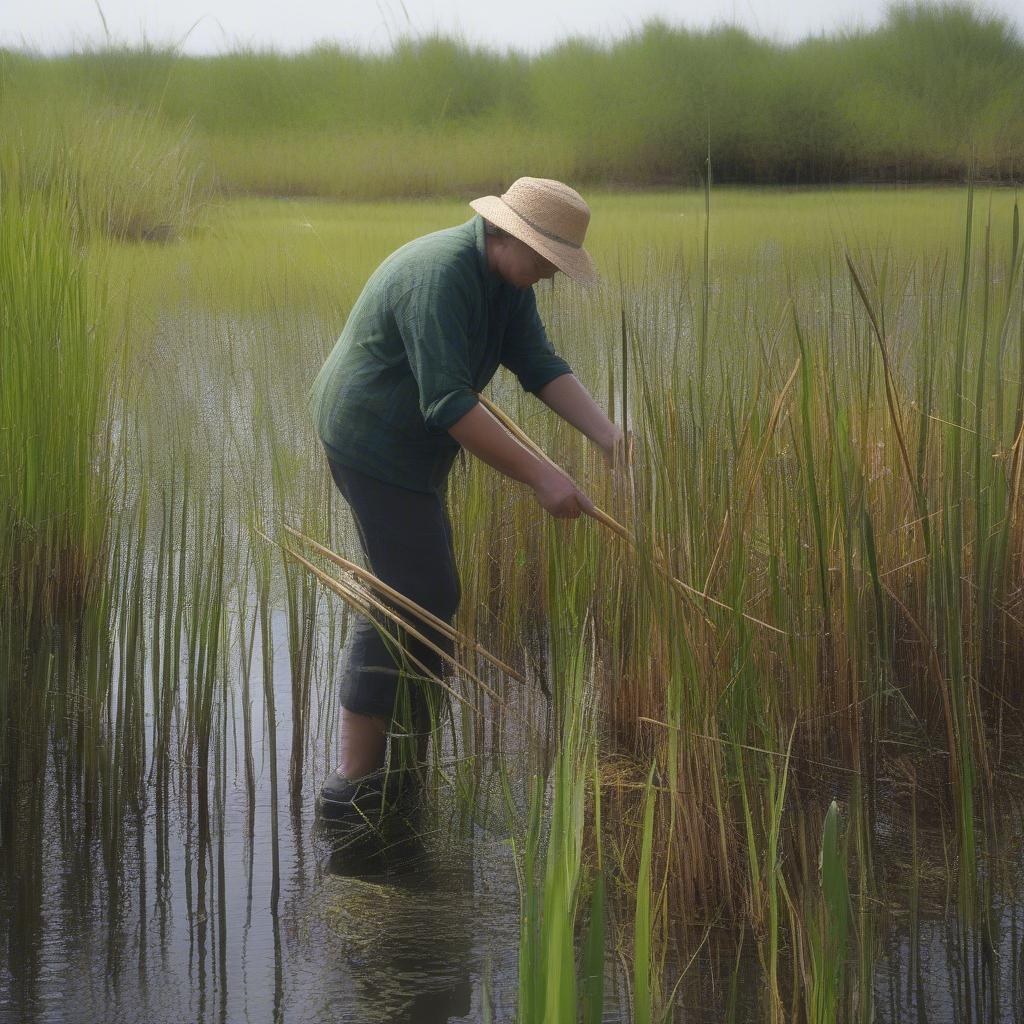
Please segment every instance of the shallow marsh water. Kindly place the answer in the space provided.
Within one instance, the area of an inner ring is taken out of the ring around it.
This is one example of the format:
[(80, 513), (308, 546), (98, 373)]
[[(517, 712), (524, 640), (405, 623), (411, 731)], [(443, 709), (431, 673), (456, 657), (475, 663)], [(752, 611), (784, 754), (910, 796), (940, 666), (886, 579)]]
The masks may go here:
[[(364, 827), (341, 831), (320, 829), (314, 821), (312, 796), (327, 766), (315, 756), (301, 799), (291, 808), (287, 796), (291, 699), (286, 638), (280, 620), (275, 631), (276, 667), (284, 683), (277, 689), (279, 793), (277, 848), (272, 840), (270, 791), (264, 743), (256, 744), (257, 798), (250, 807), (234, 749), (215, 752), (214, 763), (226, 765), (213, 797), (208, 835), (186, 811), (184, 792), (163, 821), (166, 862), (160, 865), (158, 810), (152, 805), (125, 812), (117, 863), (109, 864), (56, 770), (48, 773), (42, 820), (26, 814), (19, 835), (35, 835), (40, 874), (29, 883), (18, 871), (4, 873), (2, 893), (4, 943), (8, 952), (0, 978), (0, 1019), (15, 1021), (246, 1020), (433, 1021), (478, 1019), (485, 969), (500, 1019), (512, 1019), (519, 915), (515, 874), (500, 805), (469, 816), (447, 786), (428, 793), (421, 814), (400, 816), (380, 832)], [(229, 746), (242, 727), (235, 720), (226, 735)], [(274, 896), (275, 861), (280, 889)], [(252, 724), (260, 735), (262, 714)]]
[[(202, 838), (182, 806), (171, 807), (164, 867), (158, 865), (154, 808), (126, 813), (117, 863), (109, 866), (56, 772), (49, 775), (43, 820), (29, 823), (40, 873), (30, 881), (10, 864), (0, 880), (2, 936), (7, 954), (0, 968), (0, 1020), (14, 1022), (250, 1021), (377, 1022), (515, 1021), (520, 910), (507, 815), (492, 766), (482, 766), (474, 814), (448, 785), (431, 792), (420, 812), (401, 813), (384, 829), (323, 830), (313, 822), (311, 780), (294, 811), (286, 799), (287, 749), (279, 750), (278, 848), (271, 841), (267, 764), (257, 750), (258, 792), (252, 809), (228, 752), (227, 786), (215, 799), (210, 835)], [(1015, 1024), (1024, 1018), (1023, 816), (1017, 795), (1008, 800), (991, 866), (992, 888), (983, 919), (965, 928), (949, 888), (940, 823), (922, 810), (919, 856), (925, 864), (918, 892), (907, 882), (910, 822), (898, 811), (881, 817), (873, 852), (894, 874), (879, 903), (870, 900), (865, 922), (878, 941), (869, 971), (877, 1021), (943, 1024)], [(695, 925), (671, 1020), (682, 1022), (758, 1021), (764, 1019), (763, 976), (749, 945), (737, 955), (738, 932), (723, 921), (708, 932)], [(611, 947), (606, 956), (607, 1021), (629, 1021), (627, 971)], [(283, 686), (277, 702), (280, 736), (289, 735), (290, 690)], [(508, 763), (525, 767), (539, 752), (507, 753)], [(273, 900), (273, 860), (279, 863), (280, 894)], [(666, 974), (675, 980), (681, 962), (673, 955)], [(279, 669), (288, 669), (278, 648)]]
[[(126, 653), (122, 631), (110, 628), (114, 683), (143, 695), (145, 736), (153, 725), (154, 693), (174, 688), (175, 719), (169, 802), (156, 799), (150, 762), (138, 805), (128, 800), (86, 806), (56, 740), (40, 776), (21, 782), (0, 891), (0, 927), (8, 955), (0, 968), (0, 1019), (35, 1021), (119, 1020), (464, 1021), (516, 1019), (520, 909), (511, 838), (522, 832), (528, 776), (548, 763), (552, 734), (539, 688), (524, 695), (521, 710), (536, 732), (460, 723), (441, 748), (443, 776), (409, 831), (354, 843), (316, 831), (312, 811), (316, 785), (331, 765), (335, 723), (334, 677), (345, 618), (333, 597), (286, 580), (276, 561), (269, 600), (277, 769), (276, 845), (256, 594), (247, 569), (261, 543), (248, 527), (293, 522), (348, 554), (354, 550), (343, 512), (332, 495), (305, 413), (304, 392), (369, 270), (402, 241), (466, 216), (456, 203), (346, 204), (241, 200), (210, 211), (195, 237), (163, 246), (116, 247), (107, 254), (114, 284), (131, 294), (126, 379), (136, 402), (125, 409), (122, 516), (149, 509), (139, 600), (146, 639)], [(939, 801), (919, 793), (918, 868), (908, 869), (913, 841), (904, 796), (878, 803), (871, 846), (881, 885), (852, 906), (855, 933), (847, 974), (868, 980), (857, 1020), (1014, 1022), (1022, 1019), (1021, 818), (1012, 777), (1003, 775), (1005, 805), (983, 831), (992, 843), (978, 861), (982, 906), (969, 926), (958, 925), (953, 824)], [(791, 267), (804, 268), (795, 296), (813, 323), (824, 316), (824, 274), (837, 237), (852, 245), (931, 255), (959, 231), (963, 197), (954, 190), (725, 191), (716, 195), (713, 247), (743, 293), (726, 315), (768, 318), (772, 289)], [(689, 277), (700, 245), (701, 194), (596, 197), (592, 249), (647, 325), (645, 340), (691, 346), (688, 311), (698, 300)], [(202, 827), (184, 707), (203, 641), (200, 616), (175, 628), (184, 639), (178, 674), (139, 669), (169, 636), (152, 615), (161, 537), (187, 537), (180, 593), (201, 595), (212, 555), (206, 523), (222, 494), (227, 542), (223, 625), (213, 694), (208, 831)], [(762, 962), (730, 921), (719, 920), (668, 957), (667, 988), (687, 966), (672, 1003), (677, 1021), (721, 1021), (740, 1021), (769, 1019)], [(540, 292), (553, 339), (585, 377), (615, 358), (621, 296), (613, 286), (588, 299), (559, 283)], [(530, 609), (506, 609), (488, 586), (487, 546), (514, 543), (499, 533), (485, 538), (454, 508), (462, 574), (489, 604), (461, 609), (483, 635), (500, 633), (515, 651), (537, 640)], [(628, 921), (618, 920), (606, 954), (607, 1021), (629, 1020)], [(308, 715), (302, 717), (301, 791), (290, 799), (295, 680), (308, 670)], [(242, 671), (248, 644), (255, 783), (252, 806), (246, 788)], [(192, 503), (161, 533), (160, 502), (182, 499), (181, 467), (192, 475)], [(794, 763), (793, 788), (828, 805), (813, 770)], [(491, 482), (487, 499), (505, 510), (528, 499)], [(498, 768), (508, 773), (518, 804), (511, 817), (505, 811)], [(543, 422), (539, 406), (523, 403), (517, 412), (531, 433)], [(997, 242), (1011, 197), (992, 192)], [(657, 293), (627, 290), (646, 275), (667, 281)], [(507, 381), (497, 381), (503, 400), (518, 401)]]

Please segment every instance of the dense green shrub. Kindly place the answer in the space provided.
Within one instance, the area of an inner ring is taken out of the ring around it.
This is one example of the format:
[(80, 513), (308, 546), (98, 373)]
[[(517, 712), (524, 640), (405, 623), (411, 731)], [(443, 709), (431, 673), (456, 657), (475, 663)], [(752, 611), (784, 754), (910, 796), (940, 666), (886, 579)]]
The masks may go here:
[[(499, 183), (524, 172), (563, 174), (580, 183), (638, 185), (693, 183), (702, 175), (709, 152), (718, 181), (800, 183), (879, 179), (961, 179), (973, 164), (979, 174), (1007, 180), (1024, 161), (1024, 44), (1008, 21), (961, 4), (913, 4), (892, 7), (881, 27), (780, 45), (727, 26), (698, 33), (657, 21), (614, 43), (573, 39), (535, 56), (493, 51), (442, 37), (402, 40), (384, 55), (323, 46), (292, 56), (266, 51), (240, 51), (209, 58), (180, 57), (167, 50), (110, 48), (53, 58), (7, 53), (11, 92), (64, 106), (69, 97), (88, 97), (104, 109), (155, 112), (170, 131), (190, 126), (210, 171), (225, 190), (340, 196), (455, 193)], [(156, 124), (146, 123), (138, 138), (159, 132)]]

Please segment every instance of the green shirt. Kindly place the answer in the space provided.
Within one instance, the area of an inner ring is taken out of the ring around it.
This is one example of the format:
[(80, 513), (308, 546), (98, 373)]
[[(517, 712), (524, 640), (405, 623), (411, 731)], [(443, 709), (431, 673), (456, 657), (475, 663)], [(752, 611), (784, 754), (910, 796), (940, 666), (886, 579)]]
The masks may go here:
[(391, 484), (424, 492), (441, 489), (460, 445), (446, 431), (478, 402), (477, 393), (488, 384), (500, 363), (514, 372), (525, 390), (534, 392), (572, 368), (555, 353), (539, 316), (533, 288), (519, 289), (488, 269), (483, 219), (476, 215), (466, 223), (412, 240), (388, 257), (370, 277), (352, 309), (341, 334), (311, 387), (310, 402), (319, 434), (331, 459)]

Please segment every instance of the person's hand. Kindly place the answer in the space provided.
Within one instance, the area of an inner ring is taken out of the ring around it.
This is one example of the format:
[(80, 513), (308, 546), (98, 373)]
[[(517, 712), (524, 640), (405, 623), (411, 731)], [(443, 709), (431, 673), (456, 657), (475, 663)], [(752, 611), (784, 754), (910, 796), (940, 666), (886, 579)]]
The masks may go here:
[(633, 465), (633, 431), (628, 429), (625, 433), (621, 429), (615, 435), (610, 447), (603, 455), (611, 471), (626, 470)]
[(556, 518), (576, 518), (582, 513), (593, 514), (595, 507), (591, 501), (568, 477), (551, 467), (546, 467), (546, 471), (534, 488), (535, 496), (543, 508)]
[(610, 439), (603, 449), (604, 458), (611, 475), (613, 506), (620, 511), (632, 508), (632, 494), (633, 490), (632, 469), (634, 450), (634, 436), (631, 430), (624, 431), (615, 426)]
[(623, 432), (621, 428), (616, 427), (610, 440), (603, 450), (606, 465), (614, 471), (625, 470), (632, 464), (634, 449), (634, 436), (631, 430)]

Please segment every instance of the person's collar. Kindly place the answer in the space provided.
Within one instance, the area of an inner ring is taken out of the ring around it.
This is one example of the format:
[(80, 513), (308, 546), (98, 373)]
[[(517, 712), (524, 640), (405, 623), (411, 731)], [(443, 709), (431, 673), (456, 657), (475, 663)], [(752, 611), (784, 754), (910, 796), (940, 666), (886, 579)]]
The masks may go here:
[(505, 282), (501, 276), (490, 269), (487, 256), (486, 237), (484, 220), (479, 214), (475, 214), (472, 220), (475, 236), (475, 240), (482, 277), (486, 286), (488, 296), (492, 296)]

